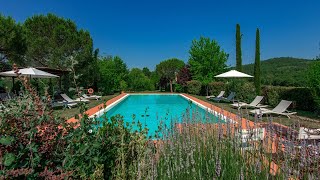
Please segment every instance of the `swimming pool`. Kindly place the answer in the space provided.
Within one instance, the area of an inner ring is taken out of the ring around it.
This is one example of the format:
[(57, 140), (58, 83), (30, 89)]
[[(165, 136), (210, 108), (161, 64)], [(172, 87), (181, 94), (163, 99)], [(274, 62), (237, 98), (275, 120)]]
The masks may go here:
[(103, 116), (108, 118), (108, 119), (119, 114), (123, 117), (124, 122), (132, 122), (134, 118), (136, 121), (140, 121), (144, 127), (145, 125), (149, 130), (149, 136), (153, 136), (158, 128), (160, 122), (167, 127), (171, 127), (172, 124), (181, 122), (200, 123), (216, 123), (219, 121), (217, 116), (215, 116), (199, 106), (199, 105), (183, 96), (178, 94), (131, 94), (126, 96), (121, 100), (113, 105)]

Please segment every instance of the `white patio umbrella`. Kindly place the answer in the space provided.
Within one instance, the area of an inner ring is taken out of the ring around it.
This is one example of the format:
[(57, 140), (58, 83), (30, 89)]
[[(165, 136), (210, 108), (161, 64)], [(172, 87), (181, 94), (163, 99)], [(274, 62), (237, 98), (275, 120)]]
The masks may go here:
[[(230, 71), (217, 75), (214, 77), (221, 78), (233, 78), (231, 79), (238, 78), (252, 78), (253, 76), (247, 74), (234, 70), (230, 70)], [(232, 85), (234, 85), (234, 81), (232, 81)]]
[(252, 78), (253, 76), (247, 74), (234, 70), (230, 70), (230, 71), (217, 75), (214, 77), (221, 78)]
[[(19, 69), (19, 72), (20, 76), (26, 76), (32, 78), (58, 78), (59, 76), (49, 73), (39, 70), (35, 68), (25, 68), (23, 69)], [(7, 72), (2, 72), (1, 71), (0, 76), (15, 77), (18, 75), (13, 71), (5, 71)]]

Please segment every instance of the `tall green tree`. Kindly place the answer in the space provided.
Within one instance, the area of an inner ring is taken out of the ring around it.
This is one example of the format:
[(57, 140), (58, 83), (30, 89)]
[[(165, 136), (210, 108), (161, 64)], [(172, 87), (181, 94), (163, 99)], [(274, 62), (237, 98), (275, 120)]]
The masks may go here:
[(258, 28), (257, 27), (256, 34), (256, 40), (255, 55), (254, 72), (254, 82), (257, 96), (258, 95), (260, 95), (261, 88), (260, 69), (260, 65), (261, 67), (260, 62), (260, 32)]
[(189, 59), (188, 63), (190, 66), (190, 70), (192, 77), (193, 80), (197, 80), (207, 87), (206, 89), (208, 95), (208, 84), (213, 81), (215, 75), (216, 75), (223, 72), (227, 66), (226, 65), (227, 60), (228, 58), (228, 54), (223, 51), (215, 40), (211, 40), (210, 38), (200, 37), (200, 39), (198, 40), (194, 40), (193, 39), (191, 48), (189, 51), (190, 56)]
[(137, 68), (132, 68), (129, 73), (128, 76), (128, 85), (130, 90), (137, 91), (154, 90), (154, 87), (150, 79), (145, 75), (141, 69)]
[(27, 47), (26, 45), (25, 32), (22, 26), (21, 25), (16, 23), (15, 20), (10, 17), (6, 17), (0, 14), (0, 60), (1, 62), (6, 61), (13, 63), (13, 62), (19, 64), (24, 64), (24, 60), (23, 57), (26, 51)]
[[(319, 56), (317, 56), (315, 61), (310, 65), (307, 73), (308, 81), (308, 86), (310, 87), (314, 100), (316, 103), (316, 113), (319, 114), (320, 114), (320, 53)], [(320, 47), (320, 44), (319, 45)]]
[(238, 24), (236, 24), (236, 70), (241, 71), (242, 71), (242, 59), (241, 44), (241, 38), (240, 25)]
[(120, 84), (122, 80), (126, 80), (126, 78), (128, 74), (127, 66), (126, 65), (121, 58), (117, 56), (113, 57), (111, 56), (107, 56), (109, 57), (101, 57), (98, 62), (99, 76), (98, 86), (100, 90), (104, 92), (106, 94), (110, 94), (121, 89)]
[(79, 63), (76, 65), (76, 69), (80, 70), (86, 67), (90, 62), (92, 56), (93, 48), (93, 43), (89, 32), (81, 29), (79, 30), (74, 22), (69, 19), (65, 19), (52, 14), (46, 15), (36, 15), (29, 18), (24, 22), (24, 26), (26, 30), (27, 45), (28, 49), (26, 54), (26, 58), (28, 65), (35, 66), (45, 66), (55, 68), (67, 68), (70, 64), (70, 57), (72, 56)]
[(143, 73), (148, 77), (152, 76), (151, 75), (151, 72), (148, 67), (144, 67), (142, 70)]
[(156, 71), (160, 76), (161, 78), (165, 78), (169, 80), (170, 88), (170, 92), (173, 92), (173, 88), (172, 85), (175, 79), (177, 74), (180, 70), (180, 69), (184, 67), (185, 63), (183, 61), (176, 58), (172, 58), (161, 62), (156, 66)]

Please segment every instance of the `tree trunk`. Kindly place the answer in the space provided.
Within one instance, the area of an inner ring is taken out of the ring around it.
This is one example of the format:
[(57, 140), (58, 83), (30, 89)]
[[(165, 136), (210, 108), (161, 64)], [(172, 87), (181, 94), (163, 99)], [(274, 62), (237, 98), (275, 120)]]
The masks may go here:
[(171, 93), (173, 93), (172, 82), (172, 80), (170, 80), (170, 89)]
[(209, 96), (208, 91), (209, 91), (208, 88), (209, 90), (209, 85), (207, 85), (206, 88), (206, 92), (207, 96)]

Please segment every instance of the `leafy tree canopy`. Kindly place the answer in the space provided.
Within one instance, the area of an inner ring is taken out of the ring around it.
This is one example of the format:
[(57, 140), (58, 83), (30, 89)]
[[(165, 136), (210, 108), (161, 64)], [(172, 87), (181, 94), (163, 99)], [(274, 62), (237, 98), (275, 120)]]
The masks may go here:
[(183, 67), (179, 72), (177, 76), (177, 83), (183, 86), (186, 86), (188, 81), (190, 81), (192, 79), (191, 76), (189, 68), (190, 68), (190, 67), (186, 65), (186, 66)]
[(0, 14), (0, 61), (5, 61), (9, 60), (10, 62), (23, 63), (23, 56), (26, 50), (26, 42), (23, 28), (20, 24), (16, 24), (15, 20), (14, 20), (10, 17), (6, 17)]
[(150, 79), (145, 75), (141, 69), (137, 68), (132, 68), (128, 75), (128, 79), (129, 89), (135, 91), (152, 90), (154, 90), (154, 87)]
[(151, 75), (151, 72), (148, 67), (144, 67), (142, 70), (143, 73), (148, 77), (152, 76)]
[(315, 101), (318, 105), (318, 111), (320, 111), (320, 60), (316, 60), (310, 65), (307, 75), (308, 73), (308, 77), (309, 87), (311, 87), (312, 91)]
[(161, 62), (156, 66), (156, 71), (160, 76), (162, 78), (168, 79), (170, 83), (170, 88), (172, 93), (173, 92), (172, 87), (172, 83), (174, 79), (175, 79), (177, 74), (180, 70), (180, 69), (184, 67), (185, 63), (183, 61), (176, 58), (172, 58)]
[(98, 63), (100, 78), (98, 82), (98, 86), (100, 87), (103, 92), (108, 93), (112, 93), (112, 92), (120, 90), (120, 82), (125, 79), (128, 73), (127, 67), (126, 65), (121, 58), (117, 56), (113, 57), (109, 56), (110, 57), (102, 57), (98, 62)]
[(176, 58), (172, 58), (161, 62), (156, 66), (156, 70), (161, 77), (163, 77), (167, 78), (171, 80), (174, 80), (176, 75), (180, 70), (180, 69), (184, 67), (184, 65), (185, 65), (183, 61)]
[(228, 54), (223, 51), (215, 40), (211, 40), (210, 38), (202, 37), (201, 36), (199, 40), (193, 40), (192, 43), (191, 50), (190, 48), (189, 53), (190, 55), (188, 64), (190, 65), (190, 70), (192, 75), (192, 79), (201, 81), (204, 84), (208, 84), (208, 83), (213, 81), (214, 76), (224, 71), (226, 67), (226, 62), (228, 58)]
[(78, 61), (77, 70), (89, 64), (88, 58), (92, 57), (93, 45), (91, 37), (88, 31), (78, 30), (76, 24), (69, 19), (60, 18), (52, 14), (45, 15), (37, 15), (27, 19), (24, 24), (26, 30), (26, 34), (28, 50), (26, 54), (27, 64), (33, 66), (44, 66), (56, 68), (67, 68), (70, 64), (69, 60), (72, 55)]

